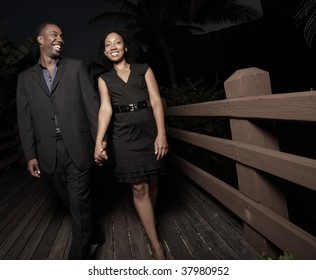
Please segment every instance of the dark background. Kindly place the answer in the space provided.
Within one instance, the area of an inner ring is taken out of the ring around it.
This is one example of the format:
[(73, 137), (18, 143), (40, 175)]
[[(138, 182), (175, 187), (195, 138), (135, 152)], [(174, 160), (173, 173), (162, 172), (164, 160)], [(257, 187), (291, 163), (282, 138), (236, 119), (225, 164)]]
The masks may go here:
[[(65, 43), (64, 56), (85, 60), (87, 62), (97, 59), (96, 48), (96, 43), (99, 36), (111, 28), (118, 27), (117, 23), (111, 22), (101, 23), (94, 26), (88, 26), (88, 23), (91, 19), (105, 11), (117, 9), (113, 6), (100, 0), (83, 0), (79, 1), (71, 0), (57, 0), (48, 2), (38, 0), (18, 1), (1, 0), (0, 18), (0, 22), (7, 21), (9, 25), (9, 32), (10, 38), (17, 44), (23, 43), (27, 37), (34, 38), (35, 31), (38, 25), (42, 22), (50, 21), (55, 22), (60, 25), (65, 35)], [(261, 9), (260, 0), (239, 0), (240, 3), (255, 7), (260, 13)], [(207, 26), (207, 30), (215, 30), (229, 26), (231, 23)]]

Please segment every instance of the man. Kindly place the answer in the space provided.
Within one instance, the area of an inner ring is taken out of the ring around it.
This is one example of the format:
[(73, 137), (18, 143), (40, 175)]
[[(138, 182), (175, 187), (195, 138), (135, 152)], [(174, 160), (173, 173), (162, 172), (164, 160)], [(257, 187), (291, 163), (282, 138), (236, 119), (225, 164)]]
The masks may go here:
[(92, 226), (90, 188), (89, 184), (90, 170), (94, 163), (93, 157), (94, 151), (94, 140), (97, 129), (97, 116), (99, 108), (99, 99), (91, 84), (87, 73), (81, 61), (60, 57), (64, 44), (64, 38), (60, 27), (53, 23), (44, 23), (39, 26), (37, 32), (37, 41), (39, 46), (40, 56), (39, 61), (34, 66), (19, 74), (17, 88), (17, 110), (19, 130), (23, 149), (27, 163), (27, 169), (32, 176), (40, 178), (42, 172), (50, 175), (55, 186), (63, 201), (70, 211), (72, 219), (72, 242), (69, 253), (68, 259), (89, 259), (89, 254)]

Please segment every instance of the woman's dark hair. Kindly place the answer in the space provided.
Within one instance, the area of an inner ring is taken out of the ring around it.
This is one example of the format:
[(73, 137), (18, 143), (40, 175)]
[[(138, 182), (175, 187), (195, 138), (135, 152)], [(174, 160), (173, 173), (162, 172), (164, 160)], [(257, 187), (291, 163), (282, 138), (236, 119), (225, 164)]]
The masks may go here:
[(111, 64), (108, 58), (104, 55), (105, 45), (105, 38), (111, 33), (115, 33), (119, 34), (122, 38), (126, 47), (127, 47), (127, 51), (125, 54), (125, 58), (128, 63), (131, 63), (136, 62), (139, 54), (138, 46), (135, 40), (133, 35), (130, 31), (123, 29), (119, 30), (112, 30), (108, 32), (101, 36), (100, 37), (98, 41), (98, 53), (101, 61), (103, 65), (107, 66), (111, 65)]

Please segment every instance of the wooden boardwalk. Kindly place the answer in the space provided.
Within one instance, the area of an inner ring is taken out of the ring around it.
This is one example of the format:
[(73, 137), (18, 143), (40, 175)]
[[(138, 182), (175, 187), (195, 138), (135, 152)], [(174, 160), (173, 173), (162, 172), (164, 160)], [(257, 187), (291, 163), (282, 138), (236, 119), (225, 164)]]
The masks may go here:
[[(243, 260), (260, 259), (259, 255), (248, 245), (243, 236), (241, 224), (234, 216), (227, 212), (213, 199), (203, 191), (174, 171), (169, 175), (163, 178), (156, 210), (159, 235), (168, 259), (183, 260), (193, 259), (198, 260), (212, 259), (217, 260)], [(69, 217), (54, 189), (47, 178), (36, 179), (29, 176), (24, 165), (20, 164), (0, 173), (0, 259), (14, 260), (19, 259), (25, 260), (32, 259), (40, 260), (49, 259), (65, 259), (67, 255), (71, 238), (71, 226)], [(104, 176), (98, 182), (99, 192), (97, 196), (100, 203), (96, 204), (105, 236), (105, 242), (97, 251), (95, 258), (100, 259), (113, 260), (151, 259), (150, 247), (142, 226), (133, 207), (130, 189), (124, 185), (114, 185), (110, 179)], [(99, 170), (99, 174), (106, 170)]]

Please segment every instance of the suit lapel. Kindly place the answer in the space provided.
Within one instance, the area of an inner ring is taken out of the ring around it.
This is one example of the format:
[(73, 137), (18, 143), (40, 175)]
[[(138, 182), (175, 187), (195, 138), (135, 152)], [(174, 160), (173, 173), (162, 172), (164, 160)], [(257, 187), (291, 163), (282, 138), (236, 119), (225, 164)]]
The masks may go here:
[(57, 72), (53, 82), (51, 91), (53, 95), (55, 89), (59, 82), (63, 74), (66, 67), (66, 60), (64, 59), (60, 59), (60, 64), (59, 64)]
[(45, 80), (43, 76), (43, 74), (38, 64), (35, 64), (33, 68), (33, 77), (45, 93), (50, 97), (51, 95), (49, 90), (46, 84)]

